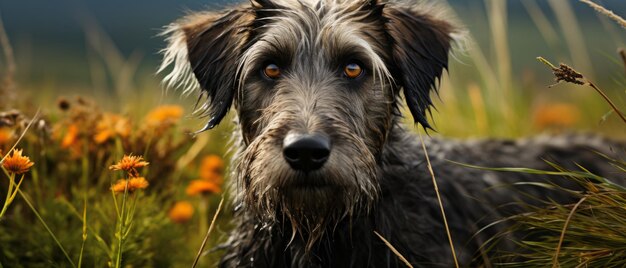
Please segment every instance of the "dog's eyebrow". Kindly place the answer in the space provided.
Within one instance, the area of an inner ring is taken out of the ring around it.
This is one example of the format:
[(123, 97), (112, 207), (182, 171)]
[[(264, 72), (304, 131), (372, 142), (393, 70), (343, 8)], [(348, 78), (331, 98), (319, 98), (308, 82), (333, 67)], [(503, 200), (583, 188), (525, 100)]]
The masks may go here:
[[(335, 61), (350, 60), (345, 58), (355, 55), (359, 59), (368, 62), (363, 62), (368, 65), (368, 67), (372, 69), (374, 77), (382, 83), (394, 81), (382, 57), (376, 52), (376, 48), (369, 42), (363, 38), (363, 33), (359, 32), (354, 32), (350, 33), (345, 33), (338, 35), (321, 34), (318, 41), (322, 43), (329, 53), (329, 57), (335, 64), (339, 63)], [(371, 35), (366, 35), (364, 35), (371, 38)]]
[(247, 55), (243, 64), (249, 64), (256, 65), (261, 64), (265, 61), (273, 61), (280, 64), (284, 65), (288, 65), (291, 61), (292, 56), (293, 52), (293, 44), (289, 44), (288, 41), (282, 41), (272, 36), (268, 36), (259, 39), (252, 47), (248, 50)]

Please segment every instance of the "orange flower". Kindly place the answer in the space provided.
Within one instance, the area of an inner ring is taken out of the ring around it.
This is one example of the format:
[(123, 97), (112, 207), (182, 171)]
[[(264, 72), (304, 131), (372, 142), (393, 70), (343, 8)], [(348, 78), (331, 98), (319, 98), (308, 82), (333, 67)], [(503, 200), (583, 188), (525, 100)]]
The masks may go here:
[(129, 188), (133, 190), (138, 189), (143, 189), (147, 188), (149, 184), (147, 180), (143, 177), (137, 177), (135, 178), (131, 178), (129, 182)]
[(202, 177), (201, 180), (202, 180), (213, 183), (219, 186), (221, 186), (223, 182), (223, 180), (222, 175), (221, 175), (217, 173), (209, 173), (206, 177)]
[(119, 180), (116, 184), (112, 185), (110, 189), (114, 191), (116, 193), (124, 193), (125, 187), (126, 189), (126, 184), (128, 184), (128, 192), (133, 192), (138, 189), (143, 189), (147, 188), (149, 184), (145, 178), (143, 177), (138, 177), (134, 178), (131, 178), (127, 180)]
[(115, 136), (128, 137), (130, 133), (130, 124), (127, 118), (115, 114), (105, 113), (100, 120), (96, 126), (96, 133), (94, 137), (94, 141), (98, 144), (104, 143)]
[(163, 105), (165, 106), (160, 106), (154, 109), (147, 114), (146, 119), (146, 123), (152, 125), (159, 125), (165, 123), (173, 123), (179, 120), (182, 116), (184, 111), (182, 107), (174, 105)]
[(109, 167), (109, 169), (114, 170), (134, 171), (137, 168), (145, 167), (145, 166), (149, 165), (149, 162), (144, 161), (142, 156), (135, 156), (131, 155), (124, 155), (122, 159), (116, 164)]
[(178, 223), (183, 223), (189, 221), (192, 217), (194, 213), (194, 209), (191, 203), (190, 203), (186, 201), (180, 201), (175, 203), (168, 213), (169, 217), (173, 222)]
[(119, 180), (113, 185), (112, 185), (110, 189), (114, 192), (117, 193), (123, 193), (126, 187), (126, 180)]
[(224, 169), (224, 162), (219, 156), (215, 155), (210, 155), (203, 158), (201, 166), (199, 172), (200, 178), (211, 181), (216, 180), (216, 179), (221, 180), (221, 175)]
[(0, 127), (0, 146), (2, 145), (9, 144), (13, 138), (14, 134), (12, 130), (8, 128), (4, 127)]
[(29, 157), (22, 156), (22, 150), (14, 149), (12, 156), (7, 156), (2, 163), (2, 165), (8, 172), (16, 174), (22, 174), (27, 172), (34, 164), (34, 163), (30, 161)]
[(68, 129), (65, 135), (62, 140), (61, 145), (62, 148), (68, 148), (75, 144), (77, 140), (79, 132), (78, 126), (74, 124), (70, 124), (72, 125), (69, 125)]
[(551, 127), (570, 127), (576, 124), (580, 117), (580, 113), (579, 109), (575, 106), (570, 104), (564, 103), (554, 103), (548, 104), (541, 105), (536, 108), (534, 112), (533, 121), (534, 126), (539, 129), (543, 129)]
[(221, 192), (221, 186), (216, 183), (210, 181), (202, 180), (193, 180), (186, 189), (186, 193), (191, 196), (195, 196), (199, 194), (212, 193), (217, 193)]

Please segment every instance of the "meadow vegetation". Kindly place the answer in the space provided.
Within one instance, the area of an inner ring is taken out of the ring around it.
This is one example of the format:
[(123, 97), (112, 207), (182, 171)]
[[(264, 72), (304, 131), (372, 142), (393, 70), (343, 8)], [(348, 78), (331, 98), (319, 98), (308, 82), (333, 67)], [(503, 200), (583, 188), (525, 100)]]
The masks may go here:
[[(94, 100), (102, 98), (102, 93), (77, 96), (50, 96), (45, 85), (38, 89), (29, 89), (14, 78), (19, 66), (15, 61), (9, 38), (0, 25), (0, 43), (2, 50), (0, 96), (0, 157), (3, 171), (0, 175), (0, 267), (191, 267), (209, 229), (214, 229), (199, 257), (200, 265), (213, 265), (221, 254), (215, 249), (226, 237), (229, 226), (230, 209), (226, 206), (213, 224), (212, 220), (224, 193), (224, 179), (228, 179), (228, 142), (232, 126), (225, 122), (215, 130), (197, 135), (190, 135), (203, 122), (187, 117), (193, 113), (193, 100), (178, 100), (172, 92), (163, 97), (156, 77), (134, 77), (137, 58), (120, 56), (111, 43), (98, 49), (108, 75), (98, 87), (108, 87), (110, 104), (103, 108)], [(589, 59), (598, 55), (579, 43), (585, 35), (573, 15), (570, 1), (548, 0), (559, 26), (546, 19), (547, 15), (533, 0), (523, 2), (532, 22), (548, 44), (563, 43), (567, 48), (567, 56), (535, 55), (569, 64), (586, 75), (582, 83), (560, 83), (548, 89), (550, 71), (558, 71), (560, 66), (546, 69), (539, 61), (537, 71), (515, 71), (507, 36), (517, 33), (507, 31), (507, 1), (484, 0), (489, 30), (488, 47), (480, 47), (470, 31), (453, 61), (449, 77), (441, 80), (440, 100), (432, 114), (435, 130), (429, 135), (462, 138), (512, 138), (544, 133), (561, 133), (569, 131), (593, 132), (619, 139), (626, 139), (626, 123), (622, 122), (626, 98), (626, 56), (605, 50), (602, 68), (595, 68)], [(552, 171), (536, 171), (514, 166), (501, 172), (526, 172), (569, 177), (581, 185), (586, 191), (568, 191), (580, 202), (563, 205), (548, 203), (543, 207), (534, 207), (531, 212), (504, 220), (515, 222), (514, 229), (531, 230), (534, 234), (517, 243), (528, 250), (522, 253), (507, 252), (494, 261), (506, 266), (523, 267), (585, 267), (590, 266), (623, 267), (626, 263), (626, 189), (587, 171), (582, 164), (579, 170), (564, 170), (554, 163)], [(615, 50), (623, 46), (624, 22), (618, 15), (592, 5), (588, 12), (600, 11), (607, 32), (617, 32)], [(626, 173), (626, 159), (606, 159), (616, 167), (615, 177), (623, 178)], [(90, 39), (97, 39), (92, 30)]]

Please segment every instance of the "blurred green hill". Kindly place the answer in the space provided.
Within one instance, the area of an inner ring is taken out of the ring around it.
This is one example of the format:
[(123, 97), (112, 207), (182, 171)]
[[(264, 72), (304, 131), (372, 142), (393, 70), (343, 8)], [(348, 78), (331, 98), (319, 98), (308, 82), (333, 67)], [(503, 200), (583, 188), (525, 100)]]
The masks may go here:
[[(138, 63), (137, 75), (153, 75), (160, 58), (157, 51), (164, 46), (162, 38), (157, 36), (161, 28), (190, 10), (217, 9), (231, 5), (237, 1), (225, 0), (197, 1), (190, 0), (174, 1), (157, 0), (153, 1), (92, 1), (67, 0), (51, 1), (22, 0), (0, 2), (0, 13), (15, 50), (19, 68), (18, 79), (22, 84), (48, 82), (76, 87), (90, 85), (94, 61), (98, 60), (98, 49), (87, 41), (87, 33), (97, 36), (110, 38), (112, 44), (123, 58), (133, 57)], [(552, 55), (557, 59), (566, 57), (567, 45), (557, 36), (558, 44), (548, 44), (529, 15), (523, 1), (508, 1), (508, 38), (514, 72), (522, 72), (528, 69), (541, 68), (533, 58), (540, 55)], [(600, 73), (609, 54), (623, 44), (625, 34), (620, 32), (621, 36), (610, 35), (606, 28), (606, 19), (600, 17), (589, 7), (577, 1), (570, 1), (594, 62), (594, 70)], [(484, 1), (468, 0), (448, 0), (462, 21), (470, 31), (484, 51), (491, 51), (488, 9)], [(554, 26), (558, 29), (558, 23), (553, 10), (546, 1), (534, 1)], [(618, 14), (626, 15), (626, 1), (605, 1), (599, 2)]]

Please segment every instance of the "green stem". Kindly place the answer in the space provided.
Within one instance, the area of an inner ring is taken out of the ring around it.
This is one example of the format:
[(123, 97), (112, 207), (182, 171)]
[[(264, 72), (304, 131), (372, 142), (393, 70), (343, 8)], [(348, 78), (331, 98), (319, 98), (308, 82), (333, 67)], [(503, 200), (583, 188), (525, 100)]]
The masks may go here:
[[(84, 205), (82, 219), (83, 223), (82, 232), (82, 240), (79, 258), (78, 263), (78, 268), (82, 267), (83, 254), (86, 241), (87, 237), (87, 210), (88, 192), (89, 184), (88, 186), (89, 166), (89, 160), (87, 156), (83, 156), (81, 162), (82, 176), (81, 176), (83, 187), (84, 201)], [(87, 144), (89, 143), (84, 143)]]
[(547, 60), (545, 58), (541, 57), (537, 57), (536, 59), (542, 63), (546, 65), (552, 69), (558, 69), (557, 67)]
[(0, 220), (3, 217), (11, 201), (11, 197), (13, 194), (12, 195), (14, 184), (14, 180), (15, 174), (11, 173), (9, 176), (9, 187), (7, 192), (5, 201), (2, 209), (0, 212)]
[(129, 180), (126, 180), (125, 187), (120, 214), (117, 236), (118, 236), (118, 244), (116, 258), (116, 266), (114, 267), (118, 268), (121, 267), (123, 247), (124, 237), (125, 215), (126, 201), (128, 193), (128, 184)]
[[(86, 223), (85, 223), (87, 231), (91, 233), (96, 240), (100, 245), (104, 251), (108, 253), (110, 258), (113, 256), (109, 253), (113, 251), (109, 248), (109, 246), (101, 236), (91, 227)], [(77, 217), (82, 220), (84, 218), (83, 217), (73, 205), (68, 201), (64, 198), (58, 199), (69, 208), (72, 214), (73, 214)]]
[(15, 188), (10, 198), (8, 204), (12, 203), (17, 194), (17, 191), (21, 185), (24, 179), (24, 175), (21, 176), (23, 177), (21, 177), (19, 182), (15, 185)]
[(73, 267), (77, 267), (76, 266), (60, 242), (51, 230), (38, 212), (23, 192), (19, 189), (17, 189), (17, 190), (21, 196), (45, 228), (58, 246), (65, 256), (71, 265)]
[(78, 268), (81, 268), (82, 266), (83, 255), (85, 243), (87, 238), (87, 196), (85, 193), (85, 196), (83, 214), (82, 221), (83, 219), (82, 237), (82, 241), (79, 258), (78, 263)]
[(614, 111), (620, 118), (625, 124), (626, 122), (626, 118), (624, 115), (610, 99), (603, 91), (590, 81), (587, 81), (589, 86), (595, 90), (611, 107)]
[(199, 215), (200, 225), (199, 232), (200, 230), (199, 237), (201, 237), (206, 233), (208, 228), (208, 214), (207, 216), (208, 208), (208, 202), (207, 197), (203, 194), (201, 194), (200, 201), (198, 205)]
[(138, 193), (136, 192), (132, 194), (131, 207), (127, 212), (125, 227), (126, 225), (126, 230), (124, 234), (124, 240), (128, 236), (131, 230), (133, 225), (132, 225), (136, 207), (136, 205), (138, 197), (137, 198)]

